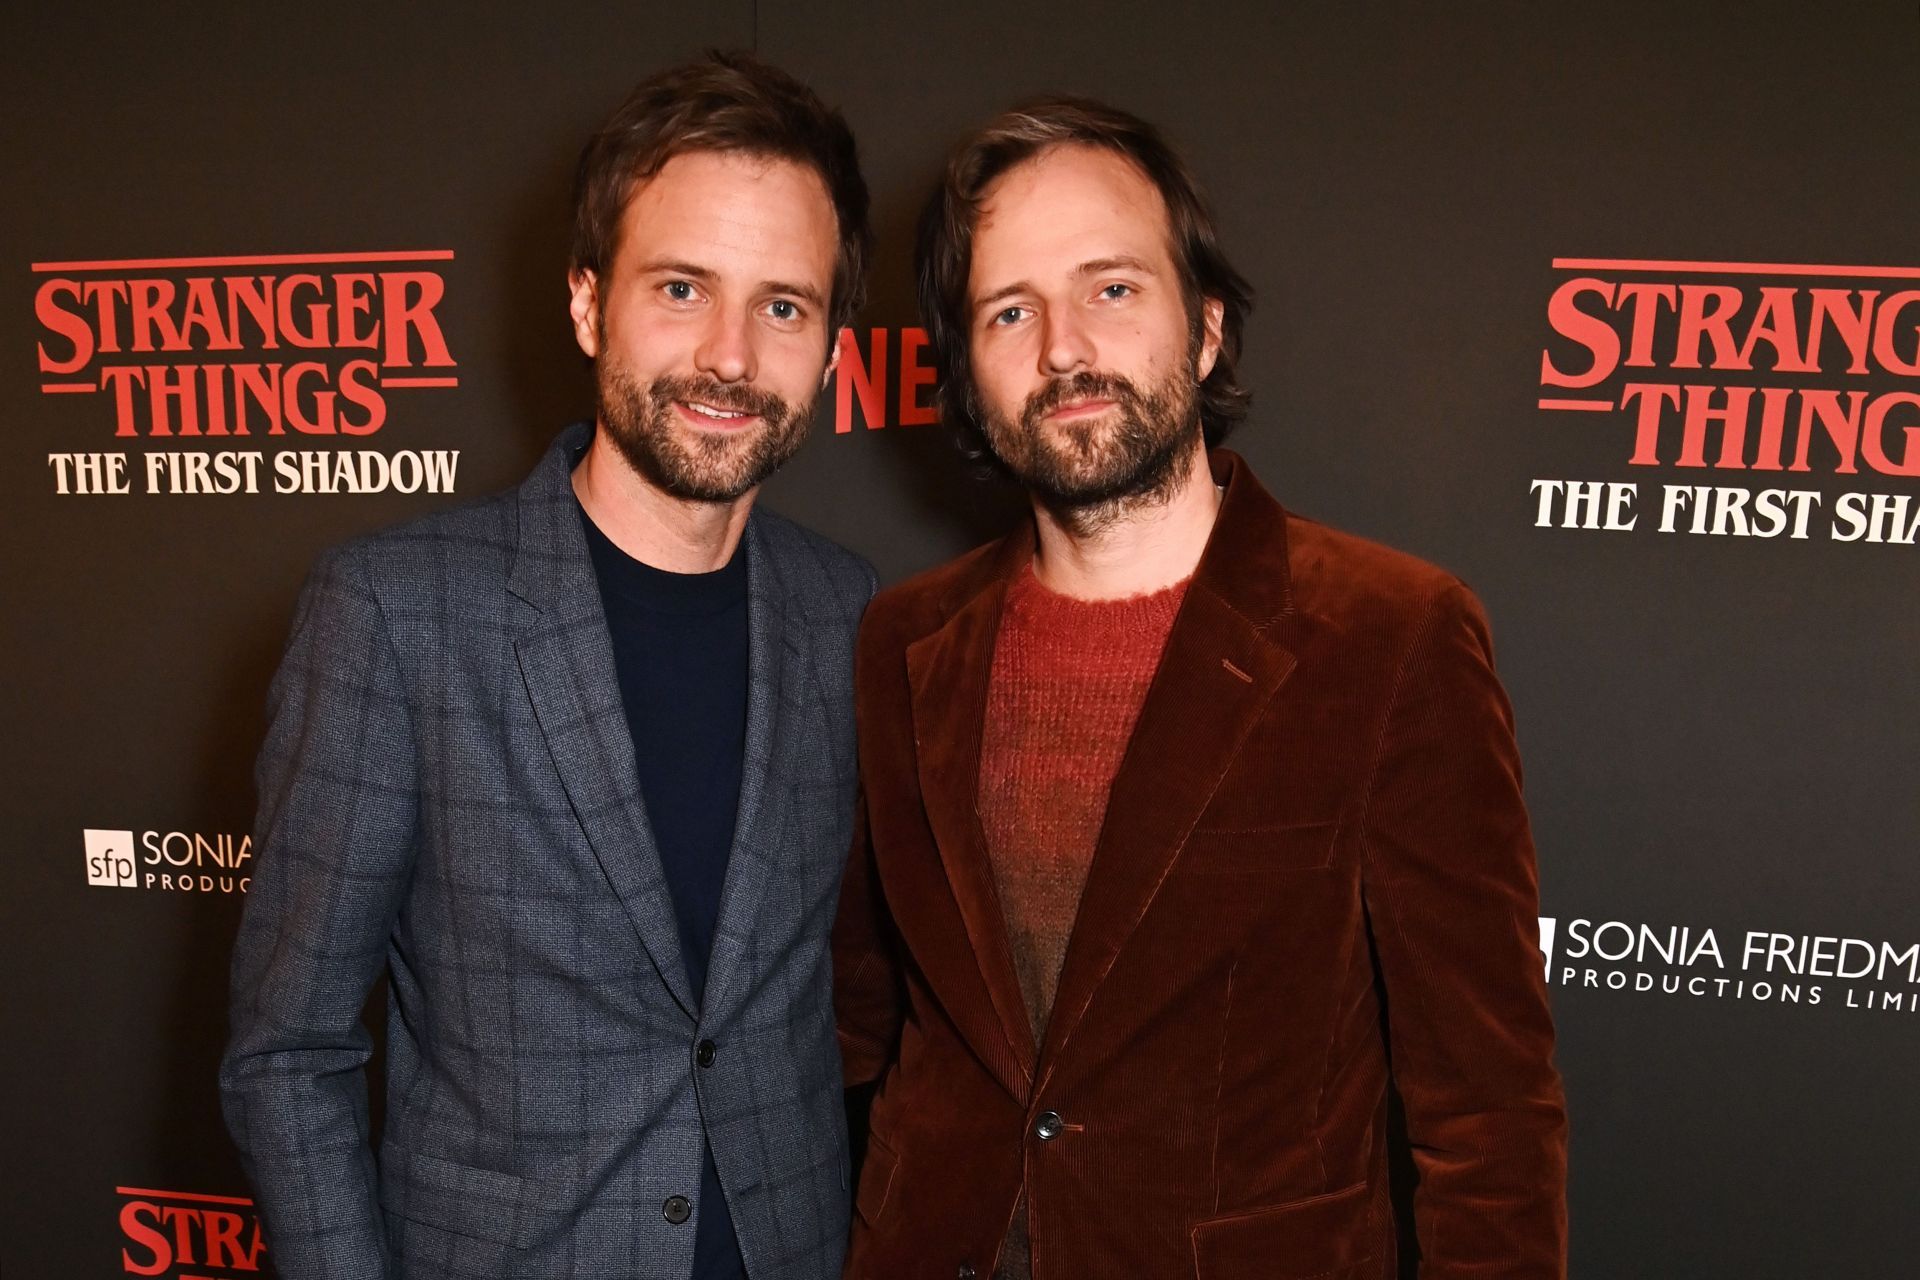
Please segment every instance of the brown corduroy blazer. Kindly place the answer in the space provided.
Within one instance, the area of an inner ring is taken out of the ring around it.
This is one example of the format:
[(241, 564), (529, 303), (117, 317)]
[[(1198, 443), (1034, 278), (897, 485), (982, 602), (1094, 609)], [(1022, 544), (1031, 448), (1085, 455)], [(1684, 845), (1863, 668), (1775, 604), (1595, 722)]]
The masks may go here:
[(974, 803), (988, 678), (1005, 583), (1033, 551), (1030, 528), (877, 596), (864, 621), (856, 670), (862, 810), (835, 935), (836, 993), (848, 1082), (879, 1080), (846, 1274), (855, 1280), (989, 1277), (1024, 1188), (1036, 1279), (1382, 1280), (1395, 1274), (1395, 1234), (1387, 1180), (1387, 1082), (1398, 1085), (1419, 1182), (1413, 1206), (1425, 1280), (1557, 1280), (1565, 1275), (1565, 1118), (1537, 940), (1536, 876), (1509, 707), (1495, 674), (1480, 606), (1459, 581), (1419, 561), (1287, 514), (1231, 452), (1211, 458), (1226, 496), (1119, 769), (1042, 1044), (1033, 1044)]

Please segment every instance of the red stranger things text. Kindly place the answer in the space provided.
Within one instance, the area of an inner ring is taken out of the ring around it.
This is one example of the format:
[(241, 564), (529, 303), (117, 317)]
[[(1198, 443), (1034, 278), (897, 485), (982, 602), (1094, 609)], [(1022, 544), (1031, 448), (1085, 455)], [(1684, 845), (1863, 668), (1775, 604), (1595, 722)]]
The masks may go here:
[[(1920, 476), (1920, 329), (1920, 269), (1817, 267), (1759, 264), (1560, 261), (1556, 267), (1590, 270), (1561, 283), (1548, 301), (1548, 322), (1560, 340), (1541, 353), (1541, 386), (1559, 391), (1613, 391), (1610, 398), (1591, 396), (1542, 398), (1540, 407), (1558, 410), (1622, 410), (1632, 414), (1635, 428), (1631, 465), (1853, 474), (1863, 467), (1883, 475)], [(1851, 285), (1709, 281), (1687, 278), (1694, 275), (1856, 278)]]
[(250, 1199), (122, 1187), (115, 1190), (126, 1199), (120, 1208), (119, 1223), (123, 1238), (122, 1262), (125, 1273), (145, 1277), (166, 1277), (170, 1280), (224, 1280), (231, 1276), (262, 1273), (265, 1247), (259, 1222)]
[[(395, 387), (454, 387), (458, 379), (432, 373), (456, 368), (436, 312), (446, 293), (440, 272), (409, 265), (419, 259), (452, 257), (451, 252), (35, 264), (47, 276), (36, 289), (35, 314), (42, 330), (36, 353), (44, 392), (110, 392), (117, 436), (372, 435), (387, 421), (387, 391)], [(210, 274), (195, 267), (242, 266), (242, 273)]]

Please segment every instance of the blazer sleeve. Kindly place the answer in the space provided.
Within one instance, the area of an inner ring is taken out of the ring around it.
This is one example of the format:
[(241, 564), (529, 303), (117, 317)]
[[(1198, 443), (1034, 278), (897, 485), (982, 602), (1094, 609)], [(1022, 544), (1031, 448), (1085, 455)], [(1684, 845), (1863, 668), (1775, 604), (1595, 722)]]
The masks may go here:
[(270, 690), (270, 727), (257, 767), (256, 863), (231, 963), (231, 1036), (219, 1071), (224, 1114), (254, 1186), (277, 1271), (286, 1280), (384, 1280), (389, 1271), (369, 1130), (364, 1067), (373, 1047), (360, 1011), (379, 973), (412, 868), (416, 808), (416, 749), (393, 643), (363, 567), (350, 552), (334, 552), (319, 563), (302, 593), (291, 640)]
[(1424, 1280), (1564, 1280), (1566, 1124), (1561, 1083), (1552, 1061), (1553, 1035), (1537, 938), (1537, 877), (1510, 707), (1494, 671), (1488, 627), (1476, 599), (1456, 582), (1433, 598), (1398, 674), (1370, 784), (1364, 822), (1366, 907), (1385, 995), (1391, 1057), (1418, 1175), (1414, 1214)]
[(842, 884), (840, 903), (832, 940), (835, 981), (834, 996), (846, 1087), (850, 1088), (877, 1080), (892, 1061), (904, 1015), (904, 990), (891, 921), (887, 913), (870, 837), (864, 794), (857, 801), (852, 850)]

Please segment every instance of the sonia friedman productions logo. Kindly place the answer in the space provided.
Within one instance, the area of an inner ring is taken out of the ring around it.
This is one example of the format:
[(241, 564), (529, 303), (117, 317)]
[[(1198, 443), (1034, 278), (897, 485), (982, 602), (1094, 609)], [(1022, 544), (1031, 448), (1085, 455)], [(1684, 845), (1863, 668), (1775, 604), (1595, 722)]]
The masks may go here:
[(249, 834), (142, 831), (110, 829), (84, 829), (83, 842), (87, 883), (91, 886), (153, 889), (171, 893), (244, 894), (249, 888), (252, 856), (251, 839)]
[(1543, 528), (1792, 539), (1909, 546), (1920, 544), (1920, 495), (1910, 490), (1920, 471), (1920, 267), (1861, 266), (1562, 258), (1552, 264), (1561, 277), (1547, 301), (1550, 335), (1540, 360), (1539, 408), (1612, 442), (1628, 467), (1646, 469), (1657, 481), (1541, 478), (1530, 482), (1534, 524)]
[(250, 1198), (118, 1186), (122, 1268), (125, 1274), (169, 1280), (228, 1280), (233, 1277), (270, 1275), (262, 1231)]
[(439, 319), (451, 249), (418, 251), (46, 262), (34, 263), (37, 367), (43, 394), (85, 406), (75, 423), (91, 423), (103, 438), (99, 446), (49, 453), (47, 461), (55, 493), (76, 495), (161, 494), (452, 492), (459, 451), (349, 447), (375, 444), (401, 397), (458, 386), (457, 367)]
[(1909, 1015), (1920, 1012), (1920, 941), (1903, 945), (1887, 940), (1613, 920), (1539, 917), (1539, 938), (1548, 984), (1565, 988), (1687, 999), (1737, 1000), (1778, 1006), (1821, 1007)]

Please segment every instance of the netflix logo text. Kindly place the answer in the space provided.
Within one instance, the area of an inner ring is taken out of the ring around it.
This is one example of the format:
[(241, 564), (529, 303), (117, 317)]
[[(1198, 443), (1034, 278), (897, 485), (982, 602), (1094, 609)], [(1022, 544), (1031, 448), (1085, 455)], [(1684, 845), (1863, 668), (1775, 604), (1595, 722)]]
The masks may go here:
[(867, 329), (864, 338), (854, 328), (842, 328), (838, 340), (839, 361), (834, 372), (834, 433), (851, 434), (857, 417), (867, 431), (894, 426), (919, 426), (937, 422), (937, 413), (932, 404), (932, 392), (937, 380), (924, 328), (890, 328)]

